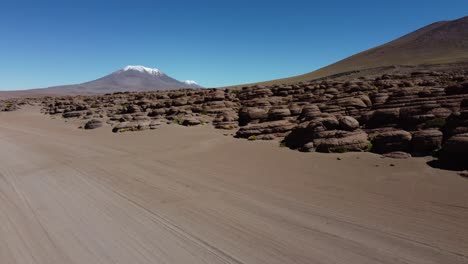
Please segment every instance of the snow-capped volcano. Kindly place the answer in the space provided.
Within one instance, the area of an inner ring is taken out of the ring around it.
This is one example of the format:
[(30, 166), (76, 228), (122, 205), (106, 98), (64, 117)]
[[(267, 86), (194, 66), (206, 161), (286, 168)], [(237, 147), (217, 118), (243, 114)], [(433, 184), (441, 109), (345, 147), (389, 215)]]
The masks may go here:
[(98, 94), (131, 91), (144, 91), (167, 90), (189, 88), (203, 88), (195, 82), (191, 80), (185, 81), (179, 81), (167, 75), (158, 69), (141, 66), (133, 66), (129, 65), (108, 75), (96, 80), (80, 84), (74, 85), (61, 86), (45, 88), (50, 92), (69, 94)]
[(137, 71), (142, 73), (146, 73), (159, 76), (161, 75), (165, 75), (158, 69), (145, 67), (143, 66), (132, 66), (131, 65), (124, 67), (121, 71)]

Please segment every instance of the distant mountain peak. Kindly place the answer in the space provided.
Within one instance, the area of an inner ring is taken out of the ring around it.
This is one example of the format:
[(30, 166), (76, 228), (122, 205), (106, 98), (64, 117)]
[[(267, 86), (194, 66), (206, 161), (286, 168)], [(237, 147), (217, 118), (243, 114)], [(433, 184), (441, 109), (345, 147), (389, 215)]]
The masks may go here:
[(159, 76), (164, 75), (159, 69), (153, 68), (149, 68), (144, 66), (138, 65), (131, 65), (124, 67), (121, 71), (127, 72), (125, 71), (137, 71), (143, 73), (147, 73), (153, 75)]
[(38, 89), (34, 89), (34, 92), (38, 94), (52, 94), (85, 95), (100, 94), (120, 92), (140, 92), (166, 90), (170, 90), (194, 88), (204, 88), (192, 80), (182, 81), (177, 80), (155, 68), (151, 68), (139, 65), (130, 65), (111, 73), (98, 79), (78, 84), (66, 85)]

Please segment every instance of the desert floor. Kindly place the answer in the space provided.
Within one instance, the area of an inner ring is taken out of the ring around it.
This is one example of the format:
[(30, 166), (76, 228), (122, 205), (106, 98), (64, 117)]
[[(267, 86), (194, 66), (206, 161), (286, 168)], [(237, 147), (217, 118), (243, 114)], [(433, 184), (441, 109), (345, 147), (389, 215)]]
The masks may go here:
[(326, 154), (302, 153), (279, 147), (277, 142), (251, 142), (235, 139), (207, 126), (189, 128), (175, 125), (166, 125), (154, 131), (114, 134), (109, 127), (88, 131), (77, 129), (78, 124), (41, 115), (39, 109), (27, 108), (16, 112), (0, 114), (0, 263), (10, 264), (139, 263), (385, 263), (468, 263), (468, 180), (453, 172), (434, 169), (426, 165), (426, 159), (392, 160), (368, 153)]

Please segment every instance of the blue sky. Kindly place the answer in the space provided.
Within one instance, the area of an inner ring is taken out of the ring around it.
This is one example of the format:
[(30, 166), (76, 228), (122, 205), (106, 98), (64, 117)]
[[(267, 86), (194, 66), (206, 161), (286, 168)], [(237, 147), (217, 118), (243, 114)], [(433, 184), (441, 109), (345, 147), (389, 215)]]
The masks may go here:
[(344, 1), (253, 1), (240, 0), (234, 1), (71, 1), (1, 1), (0, 9), (0, 90), (36, 88), (56, 85), (79, 83), (95, 79), (128, 65), (143, 65), (160, 69), (172, 77), (182, 80), (192, 79), (207, 87), (212, 87), (268, 80), (296, 75), (312, 71), (356, 53), (386, 42), (436, 21), (454, 19), (468, 15), (468, 5), (466, 0), (454, 1), (376, 1), (366, 0)]

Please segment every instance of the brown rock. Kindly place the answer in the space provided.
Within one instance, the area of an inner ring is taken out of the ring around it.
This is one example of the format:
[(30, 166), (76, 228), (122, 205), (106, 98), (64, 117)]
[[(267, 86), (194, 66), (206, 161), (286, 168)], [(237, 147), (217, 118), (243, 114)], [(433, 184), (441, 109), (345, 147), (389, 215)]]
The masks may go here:
[(459, 134), (449, 138), (445, 144), (443, 144), (439, 157), (440, 161), (445, 164), (459, 167), (464, 168), (468, 168), (468, 133), (463, 134)]
[(349, 131), (353, 131), (359, 128), (359, 122), (355, 119), (352, 117), (348, 116), (344, 116), (339, 119), (339, 124), (341, 129)]
[(394, 151), (396, 152), (391, 152), (383, 154), (384, 157), (396, 159), (406, 159), (411, 158), (411, 154), (404, 152), (398, 151)]
[(363, 151), (367, 150), (369, 144), (368, 137), (367, 133), (361, 130), (357, 130), (352, 132), (348, 131), (335, 130), (329, 131), (320, 132), (320, 138), (315, 138), (313, 141), (316, 151), (329, 153), (330, 152), (335, 152), (342, 153), (340, 152), (359, 151)]
[(182, 125), (185, 126), (193, 126), (200, 125), (201, 123), (201, 121), (195, 118), (186, 118), (182, 121)]
[(265, 122), (253, 124), (250, 124), (246, 126), (241, 127), (236, 134), (239, 137), (243, 138), (247, 138), (251, 136), (255, 136), (265, 134), (274, 134), (277, 136), (284, 136), (285, 133), (293, 129), (297, 125), (286, 120), (279, 120), (277, 121)]
[(84, 125), (85, 130), (86, 129), (95, 129), (103, 126), (103, 122), (101, 120), (93, 119), (89, 121)]
[(411, 148), (412, 152), (415, 153), (429, 154), (433, 151), (441, 148), (443, 138), (443, 134), (441, 131), (434, 129), (429, 129), (427, 130), (423, 130), (417, 131), (412, 133)]
[(372, 142), (373, 146), (372, 150), (378, 153), (387, 153), (397, 151), (408, 151), (410, 143), (412, 137), (410, 133), (406, 131), (402, 130), (394, 130), (392, 131), (388, 131), (379, 133), (373, 137)]
[(279, 108), (277, 109), (270, 109), (270, 111), (268, 113), (268, 118), (271, 120), (279, 120), (284, 118), (287, 117), (291, 116), (291, 113), (289, 109), (287, 108)]

